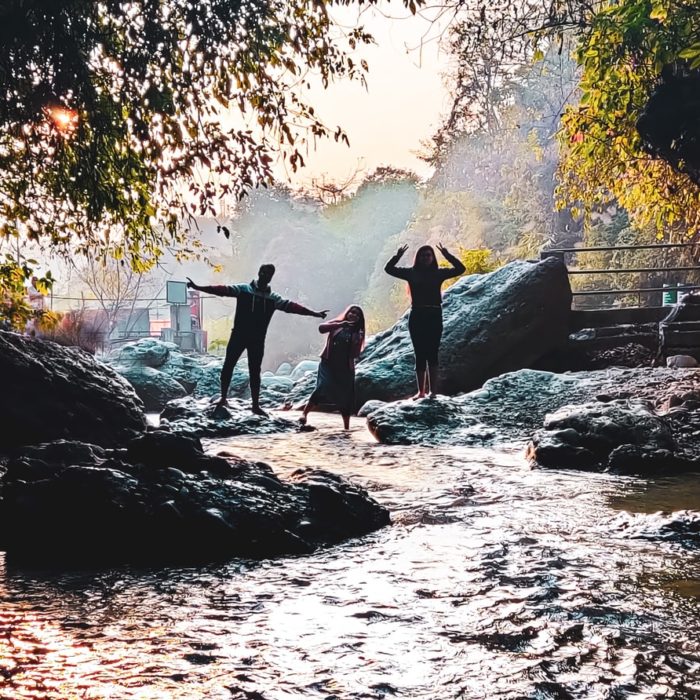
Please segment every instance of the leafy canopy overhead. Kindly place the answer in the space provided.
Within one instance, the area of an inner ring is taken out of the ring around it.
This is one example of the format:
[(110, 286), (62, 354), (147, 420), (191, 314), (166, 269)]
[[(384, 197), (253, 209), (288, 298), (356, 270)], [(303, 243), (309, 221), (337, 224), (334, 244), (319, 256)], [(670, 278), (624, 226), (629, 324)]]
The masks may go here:
[[(669, 73), (680, 71), (690, 74), (694, 71), (686, 62), (700, 38), (700, 11), (695, 3), (672, 0), (629, 0), (621, 3), (606, 3), (591, 17), (590, 28), (580, 39), (576, 56), (582, 68), (580, 100), (563, 115), (564, 157), (560, 166), (562, 198), (582, 201), (588, 210), (599, 208), (612, 201), (617, 201), (626, 209), (638, 227), (652, 226), (659, 238), (676, 232), (682, 235), (695, 235), (700, 229), (700, 183), (688, 176), (684, 162), (660, 151), (640, 134), (640, 126), (650, 119), (650, 101)], [(679, 122), (674, 137), (680, 141), (688, 136)], [(671, 105), (670, 121), (684, 109), (684, 105)], [(694, 120), (695, 139), (699, 135), (700, 125)]]
[[(350, 0), (72, 0), (25, 0), (0, 4), (0, 237), (18, 236), (80, 252), (98, 253), (105, 250), (142, 268), (152, 264), (168, 244), (187, 252), (182, 234), (183, 218), (211, 213), (217, 195), (242, 196), (248, 188), (271, 181), (272, 156), (279, 152), (294, 170), (304, 164), (300, 144), (322, 137), (348, 140), (340, 127), (328, 129), (299, 94), (314, 73), (325, 86), (336, 76), (364, 79), (367, 64), (354, 62), (347, 50), (373, 40), (361, 27), (340, 31), (329, 16), (329, 6), (350, 4)], [(403, 3), (414, 12), (417, 3), (407, 0)]]
[(637, 227), (653, 227), (659, 236), (673, 234), (694, 235), (700, 227), (700, 187), (687, 162), (674, 149), (677, 140), (696, 145), (700, 139), (699, 108), (677, 126), (666, 150), (640, 136), (640, 126), (648, 116), (649, 105), (670, 71), (700, 78), (700, 14), (697, 3), (681, 0), (500, 0), (459, 3), (464, 10), (450, 31), (451, 51), (457, 58), (454, 107), (435, 143), (438, 155), (460, 133), (479, 130), (492, 133), (499, 128), (499, 114), (493, 111), (505, 86), (512, 81), (523, 61), (539, 61), (554, 48), (566, 53), (571, 45), (581, 74), (580, 87), (560, 108), (559, 141), (562, 153), (559, 170), (559, 204), (564, 207), (573, 205), (591, 213), (614, 201), (624, 206)]

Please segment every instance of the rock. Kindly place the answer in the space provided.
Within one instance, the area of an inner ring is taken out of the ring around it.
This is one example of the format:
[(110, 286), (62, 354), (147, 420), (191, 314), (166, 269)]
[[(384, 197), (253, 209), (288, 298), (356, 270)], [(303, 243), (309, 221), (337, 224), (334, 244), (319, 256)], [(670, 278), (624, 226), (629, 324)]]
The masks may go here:
[[(463, 278), (447, 289), (443, 297), (443, 331), (440, 359), (439, 391), (452, 395), (479, 387), (485, 380), (507, 372), (530, 366), (567, 342), (571, 295), (566, 268), (556, 259), (551, 257), (537, 263), (519, 261), (513, 262), (488, 275), (473, 275)], [(405, 314), (393, 327), (369, 339), (356, 368), (356, 401), (358, 407), (372, 399), (391, 401), (407, 397), (415, 392), (414, 358), (408, 330), (408, 314)], [(291, 395), (292, 404), (304, 401), (313, 389), (313, 379), (309, 377), (297, 382)]]
[(167, 362), (172, 351), (178, 351), (178, 345), (152, 338), (144, 338), (137, 341), (127, 343), (110, 353), (109, 360), (111, 364), (127, 366), (136, 365), (145, 367), (160, 368)]
[(0, 423), (3, 437), (0, 442), (0, 450), (61, 439), (80, 440), (107, 446), (114, 445), (145, 429), (146, 422), (142, 403), (130, 385), (111, 368), (79, 348), (65, 347), (49, 341), (30, 338), (0, 330), (0, 384), (3, 396), (0, 406)]
[[(198, 562), (238, 556), (261, 558), (289, 554), (301, 554), (376, 530), (389, 523), (389, 513), (357, 486), (324, 470), (308, 469), (295, 473), (290, 482), (282, 482), (268, 465), (203, 454), (197, 441), (167, 434), (149, 433), (130, 443), (127, 450), (107, 450), (65, 442), (37, 446), (29, 454), (11, 459), (2, 482), (0, 509), (0, 549), (6, 551), (8, 559), (63, 566), (91, 564)], [(217, 464), (220, 477), (213, 473), (212, 465)]]
[(142, 400), (147, 411), (159, 411), (171, 400), (184, 397), (187, 393), (183, 385), (163, 372), (150, 366), (134, 365), (130, 367), (122, 367), (120, 373), (134, 388), (138, 396)]
[(687, 472), (700, 471), (700, 459), (689, 457), (678, 452), (665, 449), (650, 449), (644, 446), (625, 444), (617, 447), (608, 455), (607, 471), (619, 474), (646, 476), (669, 476)]
[(291, 373), (291, 379), (295, 382), (307, 375), (314, 375), (318, 372), (319, 361), (315, 360), (303, 360), (297, 364)]
[[(391, 403), (369, 402), (361, 411), (367, 415), (368, 427), (379, 441), (394, 444), (444, 444), (488, 446), (507, 443), (525, 444), (543, 424), (546, 415), (566, 405), (586, 404), (602, 397), (609, 403), (634, 396), (649, 402), (655, 414), (669, 413), (664, 418), (670, 425), (679, 450), (692, 455), (697, 436), (693, 432), (700, 429), (700, 416), (692, 407), (700, 396), (700, 370), (691, 369), (642, 368), (619, 368), (604, 370), (558, 374), (533, 370), (521, 370), (488, 380), (481, 389), (454, 397), (438, 396), (435, 400), (406, 401)], [(681, 406), (669, 407), (672, 395), (684, 399)]]
[[(212, 397), (220, 395), (220, 376), (224, 358), (201, 355), (181, 353), (175, 344), (148, 338), (127, 344), (120, 349), (110, 354), (106, 361), (118, 372), (127, 378), (147, 399), (149, 410), (160, 410), (168, 400), (189, 394), (199, 397)], [(229, 396), (249, 397), (247, 360), (244, 358), (239, 360), (234, 370), (229, 390)], [(161, 372), (161, 376), (139, 370), (143, 368), (154, 368)], [(184, 393), (178, 393), (173, 381), (178, 383), (184, 388)]]
[(293, 369), (291, 364), (287, 362), (283, 362), (277, 369), (278, 370), (274, 373), (278, 376), (289, 377), (292, 373)]
[(625, 466), (631, 465), (630, 452), (620, 452), (620, 446), (634, 447), (634, 457), (656, 455), (657, 459), (669, 459), (677, 447), (670, 429), (664, 420), (652, 414), (648, 405), (641, 403), (594, 403), (564, 406), (546, 416), (543, 429), (536, 432), (528, 449), (528, 458), (533, 465), (554, 468), (567, 468), (603, 471), (610, 465), (610, 459), (618, 468), (622, 463), (622, 456), (626, 455)]
[(273, 375), (271, 376), (263, 376), (261, 379), (261, 387), (263, 391), (273, 392), (280, 395), (285, 396), (290, 392), (293, 386), (293, 383), (291, 379), (287, 377), (281, 377)]
[(698, 366), (698, 361), (694, 357), (687, 355), (673, 355), (666, 358), (666, 366), (670, 368), (692, 368)]
[(210, 400), (187, 397), (169, 402), (161, 413), (161, 420), (167, 421), (169, 432), (192, 437), (225, 437), (248, 434), (269, 434), (281, 432), (297, 432), (300, 425), (295, 421), (274, 417), (265, 418), (252, 413), (249, 405), (240, 400), (231, 398), (228, 399), (229, 406), (219, 410)]

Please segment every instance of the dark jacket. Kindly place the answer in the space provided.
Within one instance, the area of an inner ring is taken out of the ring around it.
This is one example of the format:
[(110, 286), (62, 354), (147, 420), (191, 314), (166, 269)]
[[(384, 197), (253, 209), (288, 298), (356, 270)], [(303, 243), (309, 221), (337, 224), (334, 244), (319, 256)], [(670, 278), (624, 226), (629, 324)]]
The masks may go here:
[(396, 264), (401, 256), (394, 255), (387, 263), (384, 269), (390, 275), (407, 281), (410, 289), (412, 307), (440, 307), (442, 303), (441, 287), (445, 280), (463, 274), (466, 268), (459, 259), (449, 254), (444, 255), (453, 266), (448, 268), (430, 267), (425, 268), (417, 267), (397, 267)]
[(233, 329), (234, 333), (264, 338), (272, 316), (276, 310), (300, 315), (315, 316), (315, 312), (295, 302), (284, 299), (269, 288), (259, 289), (254, 280), (250, 284), (207, 286), (198, 287), (203, 292), (224, 297), (236, 297), (237, 301)]

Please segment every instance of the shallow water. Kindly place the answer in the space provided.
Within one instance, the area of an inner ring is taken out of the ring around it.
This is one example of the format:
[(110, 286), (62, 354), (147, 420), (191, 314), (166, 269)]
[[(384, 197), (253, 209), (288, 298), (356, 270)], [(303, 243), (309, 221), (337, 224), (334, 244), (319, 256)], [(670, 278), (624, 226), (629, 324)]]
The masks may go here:
[[(301, 465), (322, 466), (360, 481), (392, 512), (392, 527), (310, 556), (259, 562), (241, 561), (201, 568), (59, 573), (17, 570), (0, 562), (0, 698), (227, 698), (260, 700), (386, 698), (699, 698), (700, 690), (700, 551), (686, 542), (653, 536), (658, 510), (700, 510), (700, 477), (654, 481), (601, 475), (527, 470), (520, 448), (498, 452), (460, 448), (389, 447), (376, 444), (358, 419), (349, 435), (340, 430), (339, 416), (313, 416), (318, 432), (241, 438), (208, 443), (212, 451), (224, 447), (244, 457), (268, 461), (282, 474)], [(639, 537), (640, 518), (648, 534)]]

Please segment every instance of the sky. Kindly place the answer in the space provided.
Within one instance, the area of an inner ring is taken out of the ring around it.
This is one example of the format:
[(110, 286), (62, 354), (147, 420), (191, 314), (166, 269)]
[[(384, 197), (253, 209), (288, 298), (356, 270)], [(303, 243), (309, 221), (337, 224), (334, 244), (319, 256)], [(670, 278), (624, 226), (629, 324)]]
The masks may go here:
[[(343, 181), (356, 170), (370, 172), (382, 164), (412, 170), (422, 177), (430, 176), (430, 168), (416, 156), (423, 142), (434, 134), (450, 107), (445, 77), (449, 67), (448, 57), (435, 37), (440, 28), (420, 16), (413, 16), (399, 3), (382, 3), (379, 9), (371, 7), (363, 11), (360, 22), (374, 35), (377, 45), (358, 50), (357, 59), (364, 58), (370, 63), (366, 89), (359, 82), (345, 81), (334, 83), (326, 91), (319, 85), (306, 94), (316, 108), (317, 113), (328, 126), (342, 125), (350, 139), (350, 146), (330, 140), (319, 141), (316, 149), (304, 154), (307, 166), (295, 174), (278, 164), (277, 172), (295, 185), (309, 185), (312, 180)], [(357, 20), (358, 8), (336, 8), (332, 16), (342, 24), (351, 25)]]

